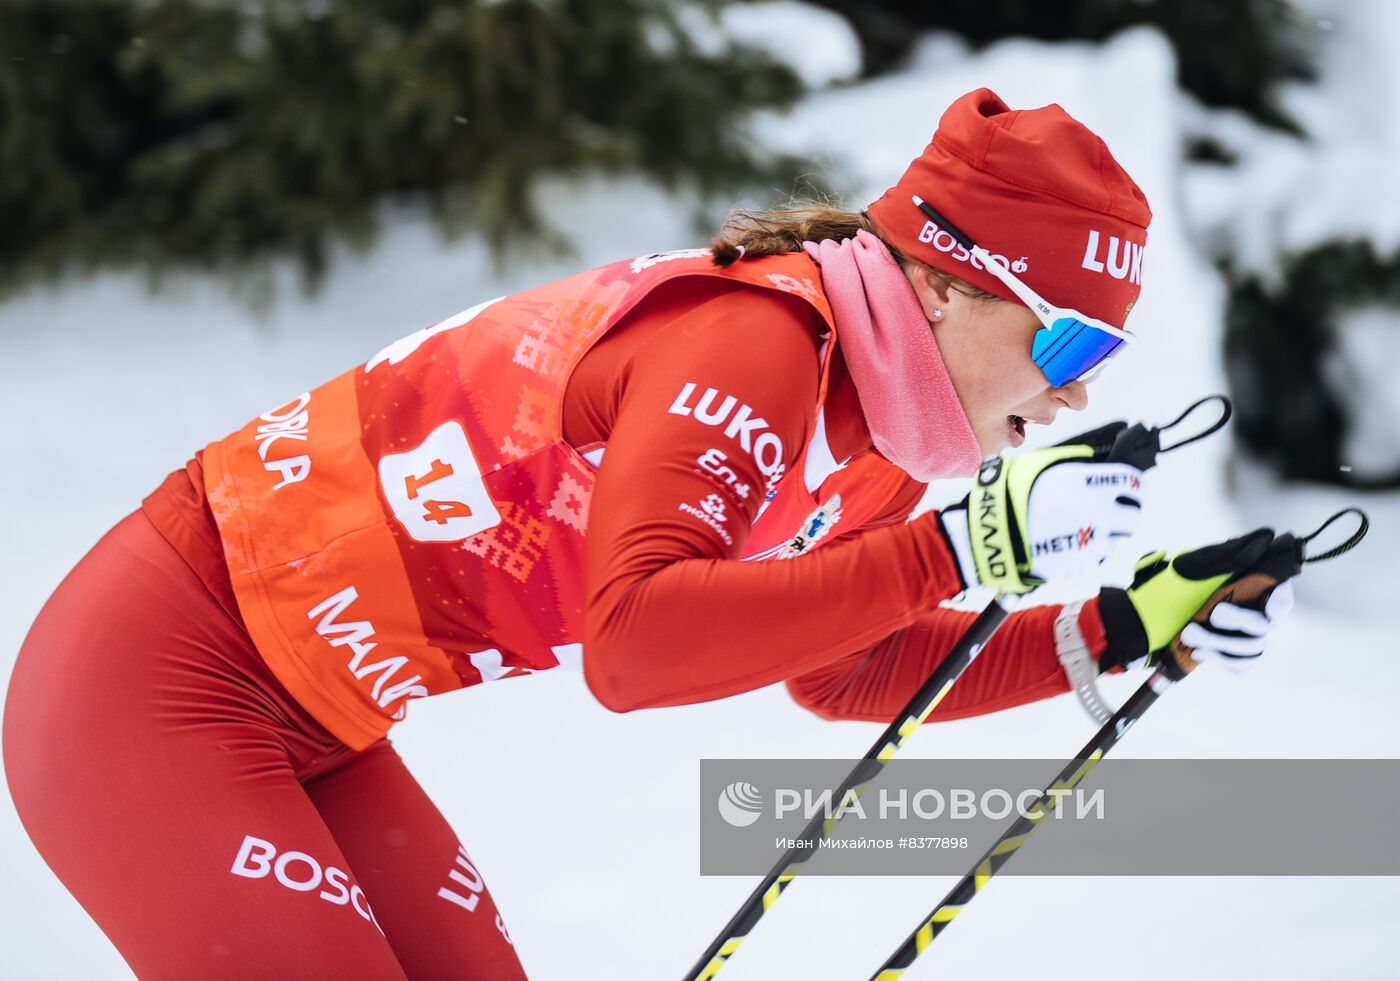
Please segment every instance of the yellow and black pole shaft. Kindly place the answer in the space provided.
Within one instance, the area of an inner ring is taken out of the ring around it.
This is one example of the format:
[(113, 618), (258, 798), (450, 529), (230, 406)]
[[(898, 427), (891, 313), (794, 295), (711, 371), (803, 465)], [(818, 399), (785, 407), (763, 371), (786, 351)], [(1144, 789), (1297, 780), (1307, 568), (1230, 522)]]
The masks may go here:
[[(1037, 806), (1018, 818), (907, 938), (869, 981), (896, 981), (1024, 843), (1049, 813), (1053, 813), (1062, 796), (1055, 791), (1074, 789), (1167, 689), (1195, 668), (1196, 662), (1178, 634), (1164, 649), (1160, 663), (1146, 681), (1098, 731), (1046, 789)], [(1281, 581), (1297, 574), (1305, 563), (1327, 560), (1350, 549), (1365, 535), (1369, 524), (1360, 509), (1348, 509), (1336, 515), (1316, 531), (1300, 540), (1288, 534), (1279, 536), (1261, 564), (1213, 587), (1208, 581), (1201, 585), (1214, 591), (1192, 619), (1205, 624), (1213, 610), (1222, 601), (1244, 606), (1258, 606)], [(1303, 546), (1348, 512), (1355, 512), (1362, 522), (1358, 531), (1344, 544), (1316, 557), (1303, 559)]]
[(1160, 667), (1149, 678), (1060, 773), (1046, 789), (1040, 801), (1023, 815), (986, 851), (973, 868), (922, 921), (878, 971), (871, 976), (871, 981), (894, 981), (901, 976), (1023, 844), (1044, 819), (1056, 809), (1063, 793), (1077, 786), (1127, 731), (1173, 682)]
[[(1008, 615), (1008, 608), (1002, 600), (994, 599), (978, 616), (951, 650), (833, 794), (833, 800), (840, 801), (853, 789), (858, 797), (865, 787), (899, 751), (905, 742), (941, 701), (957, 679), (979, 654)], [(708, 981), (716, 975), (765, 913), (798, 874), (815, 849), (817, 839), (828, 836), (840, 816), (825, 817), (817, 816), (796, 839), (811, 842), (812, 846), (789, 848), (736, 912), (685, 976), (685, 981)]]

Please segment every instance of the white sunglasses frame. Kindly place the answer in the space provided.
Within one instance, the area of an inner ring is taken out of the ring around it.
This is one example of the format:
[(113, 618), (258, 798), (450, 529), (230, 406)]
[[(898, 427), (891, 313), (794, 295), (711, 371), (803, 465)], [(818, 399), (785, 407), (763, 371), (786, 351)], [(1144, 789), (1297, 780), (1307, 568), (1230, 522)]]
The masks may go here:
[[(956, 239), (979, 261), (983, 268), (1007, 286), (1020, 301), (1035, 313), (1045, 329), (1053, 330), (1056, 320), (1074, 319), (1117, 338), (1125, 344), (1132, 344), (1137, 338), (1130, 332), (1114, 327), (1071, 308), (1064, 308), (1051, 304), (984, 248), (975, 244), (966, 236), (943, 219), (940, 226)], [(1111, 358), (1106, 358), (1076, 380), (1087, 383), (1097, 377)], [(923, 214), (936, 213), (919, 195), (912, 195), (913, 202)]]

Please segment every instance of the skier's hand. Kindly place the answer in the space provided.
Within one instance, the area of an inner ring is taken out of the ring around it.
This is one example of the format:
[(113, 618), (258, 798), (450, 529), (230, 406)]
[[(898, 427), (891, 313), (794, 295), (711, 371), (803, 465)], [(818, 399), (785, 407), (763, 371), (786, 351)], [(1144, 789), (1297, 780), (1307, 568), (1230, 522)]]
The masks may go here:
[(1008, 458), (997, 457), (984, 462), (970, 496), (940, 513), (940, 521), (957, 561), (964, 586), (981, 584), (1002, 593), (1025, 593), (1049, 580), (1094, 572), (1120, 543), (1133, 536), (1140, 522), (1142, 473), (1154, 463), (1155, 448), (1139, 444), (1131, 435), (1143, 430), (1117, 421), (1055, 446)]
[(1099, 660), (1100, 671), (1143, 661), (1150, 665), (1160, 663), (1169, 676), (1179, 679), (1200, 663), (1213, 661), (1239, 672), (1257, 664), (1268, 635), (1293, 604), (1291, 580), (1302, 568), (1301, 544), (1290, 534), (1275, 536), (1268, 528), (1176, 556), (1169, 560), (1162, 551), (1143, 556), (1132, 584), (1127, 590), (1107, 588), (1101, 591), (1100, 610), (1109, 644)]
[(1189, 649), (1190, 658), (1195, 663), (1215, 662), (1233, 673), (1242, 673), (1257, 665), (1268, 635), (1294, 606), (1292, 580), (1286, 580), (1269, 590), (1261, 610), (1256, 604), (1243, 605), (1221, 599), (1211, 610), (1206, 621), (1188, 623), (1179, 636), (1180, 644)]

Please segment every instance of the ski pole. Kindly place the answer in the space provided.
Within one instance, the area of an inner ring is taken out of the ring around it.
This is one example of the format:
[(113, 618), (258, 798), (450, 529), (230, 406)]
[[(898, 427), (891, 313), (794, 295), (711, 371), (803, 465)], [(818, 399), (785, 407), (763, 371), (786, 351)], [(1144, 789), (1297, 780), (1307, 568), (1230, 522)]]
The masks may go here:
[[(838, 787), (832, 799), (843, 800), (848, 791), (861, 788), (879, 774), (885, 763), (896, 755), (908, 738), (934, 709), (1004, 621), (1009, 611), (1000, 599), (993, 599), (968, 628), (956, 644)], [(687, 981), (707, 981), (715, 976), (768, 909), (796, 876), (815, 850), (814, 845), (789, 848), (736, 912), (685, 976)], [(827, 835), (839, 820), (839, 812), (828, 819), (818, 814), (798, 837), (798, 841), (812, 841)]]
[(1117, 743), (1122, 736), (1173, 683), (1159, 667), (1098, 732), (1045, 790), (1040, 802), (1027, 813), (1021, 815), (931, 912), (872, 977), (870, 981), (893, 981), (900, 977), (1021, 846), (1044, 818), (1055, 810), (1063, 791), (1072, 790)]
[[(1019, 849), (1047, 816), (1055, 811), (1064, 793), (1075, 788), (1175, 681), (1159, 666), (1113, 716), (1108, 720), (1047, 787), (1037, 805), (1018, 818), (895, 951), (868, 981), (897, 981), (932, 942)], [(1299, 564), (1325, 561), (1353, 548), (1365, 535), (1370, 525), (1362, 511), (1351, 507), (1331, 517), (1313, 533), (1296, 541)], [(1323, 532), (1329, 525), (1350, 511), (1360, 516), (1360, 528), (1347, 542), (1316, 557), (1302, 558), (1303, 546)], [(1277, 584), (1277, 580), (1255, 573), (1236, 579), (1237, 592), (1227, 594), (1218, 601), (1249, 602)], [(1173, 641), (1173, 647), (1180, 645), (1179, 639)], [(1208, 609), (1197, 616), (1208, 615)]]
[[(939, 665), (837, 789), (833, 799), (844, 800), (847, 792), (855, 789), (857, 798), (937, 705), (1006, 618), (1009, 612), (1004, 602), (995, 598), (970, 626)], [(796, 840), (814, 842), (813, 846), (789, 848), (713, 940), (686, 975), (684, 981), (708, 981), (715, 976), (812, 855), (817, 838), (827, 836), (839, 820), (838, 816), (814, 818)], [(1233, 410), (1227, 397), (1217, 395), (1199, 399), (1172, 422), (1161, 427), (1131, 426), (1119, 433), (1110, 448), (1114, 458), (1130, 461), (1143, 470), (1151, 469), (1160, 453), (1173, 451), (1222, 429)], [(1163, 448), (1161, 434), (1183, 423), (1197, 408), (1215, 400), (1221, 404), (1221, 417), (1200, 433)]]

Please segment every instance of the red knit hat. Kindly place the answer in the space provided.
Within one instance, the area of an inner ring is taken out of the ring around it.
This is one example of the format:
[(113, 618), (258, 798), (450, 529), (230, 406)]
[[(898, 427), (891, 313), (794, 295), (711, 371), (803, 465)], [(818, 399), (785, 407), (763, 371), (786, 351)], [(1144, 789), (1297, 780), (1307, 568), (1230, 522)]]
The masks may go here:
[(1074, 308), (1120, 328), (1140, 291), (1146, 229), (1152, 217), (1144, 194), (1111, 155), (1102, 140), (1056, 105), (1014, 112), (991, 90), (982, 88), (957, 99), (943, 115), (930, 143), (894, 186), (867, 209), (880, 237), (904, 254), (1012, 301), (1016, 297), (948, 234), (916, 207), (911, 198), (917, 194), (978, 245), (1009, 264), (1010, 268), (1052, 304)]

